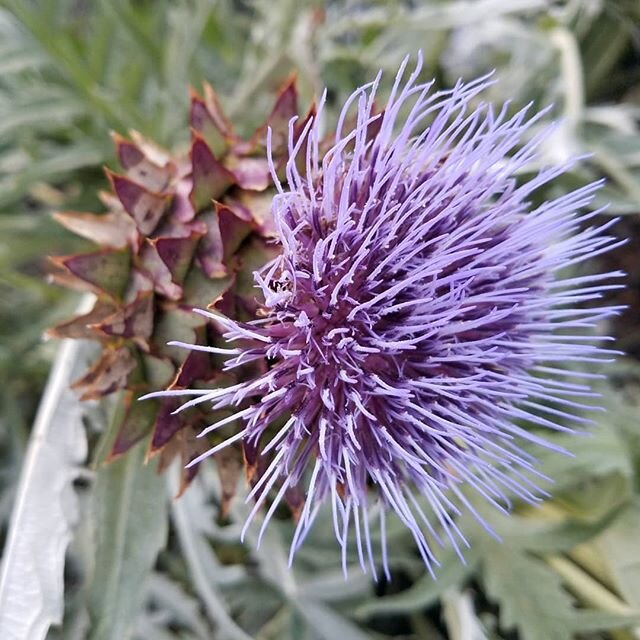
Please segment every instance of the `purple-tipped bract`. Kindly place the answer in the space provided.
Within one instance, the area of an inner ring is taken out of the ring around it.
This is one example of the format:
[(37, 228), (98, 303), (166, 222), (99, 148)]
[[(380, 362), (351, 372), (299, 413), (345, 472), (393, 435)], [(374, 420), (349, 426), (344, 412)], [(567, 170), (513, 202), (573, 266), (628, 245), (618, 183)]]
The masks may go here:
[[(345, 567), (350, 544), (375, 576), (379, 548), (383, 570), (388, 574), (384, 518), (392, 511), (410, 530), (429, 570), (438, 563), (432, 546), (449, 541), (457, 551), (466, 541), (455, 520), (464, 509), (482, 521), (469, 498), (469, 489), (503, 511), (510, 507), (509, 496), (535, 504), (543, 493), (531, 479), (543, 477), (524, 443), (559, 449), (544, 439), (544, 430), (573, 431), (567, 424), (586, 422), (580, 416), (589, 387), (569, 382), (563, 364), (599, 360), (608, 353), (584, 333), (617, 309), (584, 305), (600, 297), (609, 279), (622, 274), (577, 275), (570, 267), (610, 249), (617, 241), (603, 232), (614, 222), (589, 227), (599, 211), (585, 212), (600, 184), (594, 183), (534, 207), (532, 194), (567, 170), (569, 165), (546, 168), (524, 182), (514, 177), (536, 159), (536, 148), (548, 131), (530, 133), (540, 114), (529, 118), (527, 107), (514, 115), (486, 104), (470, 105), (487, 85), (486, 77), (439, 93), (418, 81), (420, 62), (407, 81), (404, 61), (383, 112), (375, 113), (374, 99), (380, 78), (354, 92), (342, 111), (332, 147), (322, 152), (319, 112), (294, 143), (292, 121), (286, 187), (279, 184), (272, 208), (283, 253), (254, 276), (265, 300), (262, 317), (246, 324), (208, 312), (232, 344), (226, 369), (235, 369), (257, 359), (269, 364), (264, 373), (228, 388), (176, 392), (195, 396), (184, 407), (208, 401), (216, 408), (234, 407), (234, 413), (205, 430), (203, 435), (237, 422), (242, 426), (200, 458), (241, 440), (248, 459), (263, 461), (249, 497), (256, 499), (247, 526), (264, 503), (269, 503), (261, 534), (281, 500), (293, 492), (305, 496), (291, 545), (291, 558), (302, 543), (323, 503), (329, 501)], [(373, 521), (382, 529), (374, 546), (371, 533)], [(357, 109), (357, 123), (348, 124), (352, 110)], [(221, 353), (218, 348), (182, 345)]]

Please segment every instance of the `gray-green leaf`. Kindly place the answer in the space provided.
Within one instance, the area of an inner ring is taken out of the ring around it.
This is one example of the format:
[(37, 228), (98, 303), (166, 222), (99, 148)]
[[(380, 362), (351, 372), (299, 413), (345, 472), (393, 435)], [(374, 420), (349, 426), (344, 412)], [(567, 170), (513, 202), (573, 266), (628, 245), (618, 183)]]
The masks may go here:
[(517, 628), (523, 640), (572, 640), (573, 627), (570, 620), (574, 612), (571, 596), (562, 588), (560, 577), (538, 560), (527, 554), (514, 551), (506, 545), (500, 546), (489, 547), (483, 557), (483, 578), (488, 594), (500, 607), (500, 617), (501, 627), (506, 630)]
[(153, 466), (144, 464), (145, 442), (138, 445), (125, 456), (103, 468), (98, 473), (95, 490), (96, 546), (95, 572), (89, 590), (89, 609), (92, 619), (91, 640), (125, 640), (130, 637), (145, 596), (145, 584), (158, 554), (166, 542), (168, 515), (164, 479), (157, 474)]
[(86, 456), (86, 442), (82, 420), (81, 405), (69, 387), (70, 382), (83, 367), (82, 354), (87, 344), (77, 341), (65, 341), (59, 351), (36, 420), (20, 480), (4, 555), (0, 585), (0, 637), (4, 640), (37, 640), (44, 638), (50, 625), (61, 622), (63, 609), (63, 580), (64, 554), (78, 516), (76, 500), (71, 485), (78, 471), (78, 466)]

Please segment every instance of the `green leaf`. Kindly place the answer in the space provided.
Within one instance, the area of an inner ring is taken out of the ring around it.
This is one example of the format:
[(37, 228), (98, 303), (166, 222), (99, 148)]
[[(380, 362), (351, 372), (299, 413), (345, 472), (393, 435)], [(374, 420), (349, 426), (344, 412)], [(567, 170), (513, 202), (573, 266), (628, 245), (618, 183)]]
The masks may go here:
[(571, 596), (563, 589), (560, 577), (540, 561), (527, 554), (518, 552), (506, 545), (493, 545), (484, 549), (482, 569), (483, 580), (488, 594), (500, 607), (500, 623), (504, 630), (518, 629), (522, 640), (572, 640), (573, 628), (571, 622), (574, 613)]
[(98, 471), (95, 490), (96, 545), (95, 572), (89, 588), (88, 602), (92, 625), (90, 640), (124, 640), (129, 637), (145, 596), (145, 583), (166, 540), (168, 516), (164, 479), (158, 475), (153, 467), (144, 464), (145, 442), (139, 444), (125, 456)]
[(65, 340), (60, 348), (35, 423), (21, 475), (6, 546), (0, 579), (0, 637), (15, 640), (39, 640), (44, 638), (50, 625), (62, 621), (64, 589), (63, 576), (65, 551), (78, 517), (77, 497), (72, 490), (72, 482), (86, 454), (87, 445), (82, 422), (82, 407), (69, 387), (70, 382), (82, 368), (88, 353), (87, 343), (79, 341)]

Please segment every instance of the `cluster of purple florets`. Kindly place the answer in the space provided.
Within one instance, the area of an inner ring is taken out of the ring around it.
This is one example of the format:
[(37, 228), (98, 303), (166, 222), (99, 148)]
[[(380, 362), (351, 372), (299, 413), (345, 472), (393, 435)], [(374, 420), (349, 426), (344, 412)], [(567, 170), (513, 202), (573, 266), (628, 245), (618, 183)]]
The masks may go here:
[[(258, 359), (269, 364), (263, 374), (228, 388), (179, 392), (195, 396), (183, 406), (211, 402), (214, 408), (234, 407), (233, 414), (208, 428), (202, 435), (234, 423), (242, 426), (202, 458), (237, 440), (267, 461), (250, 494), (255, 501), (248, 523), (267, 502), (262, 532), (287, 491), (299, 490), (306, 496), (291, 545), (291, 557), (302, 543), (323, 503), (329, 502), (345, 565), (349, 546), (375, 575), (380, 546), (383, 569), (388, 573), (385, 519), (391, 511), (408, 527), (429, 570), (438, 563), (432, 545), (450, 543), (457, 550), (467, 542), (455, 521), (464, 509), (482, 520), (474, 507), (474, 493), (504, 512), (513, 497), (534, 504), (543, 494), (534, 481), (542, 476), (526, 443), (557, 449), (544, 438), (544, 430), (571, 430), (585, 420), (579, 416), (590, 396), (588, 387), (570, 381), (563, 367), (566, 362), (600, 360), (606, 352), (584, 334), (616, 309), (586, 303), (597, 299), (613, 274), (577, 275), (568, 268), (611, 248), (616, 240), (602, 232), (610, 225), (590, 226), (600, 212), (587, 210), (600, 183), (594, 183), (534, 207), (533, 194), (568, 169), (568, 165), (544, 168), (525, 182), (514, 178), (536, 159), (536, 148), (549, 130), (536, 131), (540, 114), (529, 118), (528, 107), (511, 115), (508, 104), (498, 111), (476, 99), (489, 82), (484, 78), (437, 93), (418, 81), (420, 65), (407, 77), (405, 60), (382, 112), (375, 111), (374, 100), (380, 78), (356, 91), (343, 109), (330, 150), (321, 150), (320, 113), (290, 143), (285, 188), (273, 172), (278, 191), (272, 206), (282, 254), (254, 276), (264, 298), (263, 317), (245, 324), (209, 312), (233, 348), (191, 347), (229, 354), (227, 370)], [(381, 534), (373, 545), (371, 523), (379, 522)], [(355, 110), (356, 124), (346, 124)]]

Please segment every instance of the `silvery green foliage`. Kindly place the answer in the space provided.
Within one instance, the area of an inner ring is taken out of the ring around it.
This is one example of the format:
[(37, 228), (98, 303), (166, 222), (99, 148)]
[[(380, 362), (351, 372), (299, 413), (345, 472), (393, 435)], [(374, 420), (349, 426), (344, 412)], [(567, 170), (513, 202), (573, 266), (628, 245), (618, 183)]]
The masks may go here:
[(10, 640), (38, 640), (44, 638), (50, 625), (61, 623), (63, 610), (63, 573), (66, 548), (78, 519), (78, 505), (72, 484), (86, 458), (87, 445), (82, 422), (83, 409), (69, 386), (91, 347), (84, 342), (65, 341), (60, 347), (34, 425), (18, 484), (0, 576), (0, 637)]

